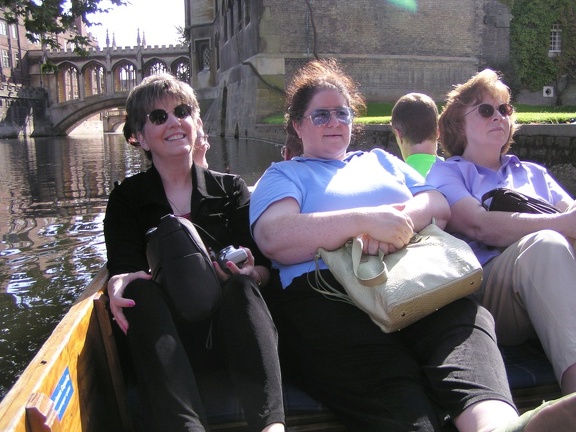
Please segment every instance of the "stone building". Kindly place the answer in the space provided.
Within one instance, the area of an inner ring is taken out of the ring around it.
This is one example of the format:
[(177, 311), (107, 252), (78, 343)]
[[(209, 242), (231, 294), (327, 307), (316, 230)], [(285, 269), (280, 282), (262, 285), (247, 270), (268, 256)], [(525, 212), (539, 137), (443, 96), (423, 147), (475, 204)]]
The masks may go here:
[(361, 86), (362, 91), (369, 101), (393, 101), (408, 91), (421, 91), (440, 101), (455, 83), (463, 82), (482, 67), (500, 68), (508, 63), (510, 11), (507, 6), (496, 0), (453, 0), (449, 1), (425, 0), (412, 1), (414, 8), (397, 6), (402, 2), (391, 0), (186, 0), (186, 26), (190, 34), (192, 83), (202, 102), (203, 116), (211, 132), (223, 135), (250, 135), (252, 128), (265, 117), (282, 111), (284, 81), (297, 67), (315, 56), (337, 58)]

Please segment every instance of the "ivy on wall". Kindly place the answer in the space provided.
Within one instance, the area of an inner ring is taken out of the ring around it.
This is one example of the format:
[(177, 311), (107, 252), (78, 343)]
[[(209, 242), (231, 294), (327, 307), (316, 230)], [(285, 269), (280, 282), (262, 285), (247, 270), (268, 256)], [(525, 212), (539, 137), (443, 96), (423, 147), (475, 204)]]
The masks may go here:
[[(516, 80), (525, 88), (536, 91), (546, 85), (554, 84), (557, 88), (562, 79), (566, 87), (570, 79), (576, 78), (576, 2), (572, 0), (510, 0), (512, 17), (510, 32), (510, 56)], [(561, 25), (561, 53), (553, 58), (548, 56), (550, 41), (551, 29), (556, 23)], [(560, 93), (566, 89), (556, 88)]]

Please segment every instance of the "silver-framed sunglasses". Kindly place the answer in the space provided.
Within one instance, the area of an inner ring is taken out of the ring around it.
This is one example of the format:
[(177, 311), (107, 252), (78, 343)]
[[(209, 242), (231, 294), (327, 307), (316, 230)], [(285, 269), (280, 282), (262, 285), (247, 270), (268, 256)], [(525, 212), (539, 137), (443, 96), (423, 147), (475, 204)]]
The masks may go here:
[(335, 117), (340, 123), (347, 125), (352, 123), (354, 115), (353, 111), (348, 107), (339, 107), (341, 108), (327, 109), (323, 108), (314, 110), (307, 116), (303, 116), (300, 118), (309, 118), (314, 126), (323, 126), (329, 123), (333, 113)]

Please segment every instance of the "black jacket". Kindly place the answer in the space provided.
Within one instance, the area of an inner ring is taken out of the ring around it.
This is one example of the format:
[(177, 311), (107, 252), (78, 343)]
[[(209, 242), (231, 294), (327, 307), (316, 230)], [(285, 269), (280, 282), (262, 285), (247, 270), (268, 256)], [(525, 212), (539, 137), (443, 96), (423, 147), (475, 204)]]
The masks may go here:
[[(128, 178), (114, 188), (110, 195), (104, 221), (104, 232), (108, 258), (107, 265), (110, 275), (132, 272), (149, 269), (146, 257), (146, 235), (147, 230), (158, 225), (161, 217), (173, 212), (167, 198), (158, 172), (153, 165), (148, 171), (140, 173)], [(269, 262), (258, 249), (250, 234), (249, 225), (249, 207), (250, 193), (243, 179), (236, 175), (215, 172), (193, 165), (191, 172), (193, 180), (193, 188), (191, 200), (191, 220), (199, 227), (198, 231), (207, 247), (217, 254), (223, 247), (230, 245), (248, 247), (254, 255), (257, 264), (269, 267)]]

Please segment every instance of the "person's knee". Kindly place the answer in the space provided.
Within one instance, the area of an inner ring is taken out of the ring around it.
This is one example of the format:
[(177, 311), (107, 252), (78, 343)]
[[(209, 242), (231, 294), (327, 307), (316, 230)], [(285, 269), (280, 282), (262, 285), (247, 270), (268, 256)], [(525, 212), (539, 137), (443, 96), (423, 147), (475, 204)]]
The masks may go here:
[(161, 287), (157, 283), (151, 280), (141, 279), (135, 279), (128, 284), (124, 290), (123, 297), (131, 299), (138, 303), (150, 299), (153, 301), (158, 298), (162, 294), (160, 293)]
[(251, 278), (245, 275), (232, 275), (222, 286), (222, 302), (236, 302), (246, 298), (251, 297), (257, 294), (257, 290)]
[(523, 241), (528, 244), (532, 248), (534, 248), (543, 253), (547, 253), (547, 251), (553, 251), (559, 248), (567, 250), (570, 245), (569, 241), (563, 235), (556, 231), (552, 230), (541, 230), (528, 235), (524, 237)]

